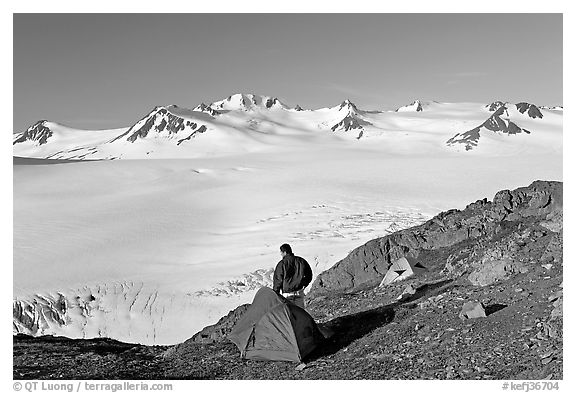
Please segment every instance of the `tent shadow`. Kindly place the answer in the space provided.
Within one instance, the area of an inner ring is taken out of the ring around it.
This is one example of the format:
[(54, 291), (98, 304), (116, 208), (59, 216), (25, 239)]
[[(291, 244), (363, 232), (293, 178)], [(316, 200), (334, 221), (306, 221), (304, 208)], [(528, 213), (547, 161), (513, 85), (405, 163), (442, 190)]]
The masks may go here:
[(486, 316), (488, 316), (507, 307), (507, 305), (501, 304), (492, 304), (485, 307), (485, 312)]
[(327, 337), (321, 345), (317, 348), (307, 357), (306, 362), (336, 353), (341, 349), (347, 347), (351, 342), (368, 334), (375, 329), (390, 322), (394, 319), (395, 314), (393, 305), (387, 305), (378, 308), (340, 317), (319, 325), (320, 330)]

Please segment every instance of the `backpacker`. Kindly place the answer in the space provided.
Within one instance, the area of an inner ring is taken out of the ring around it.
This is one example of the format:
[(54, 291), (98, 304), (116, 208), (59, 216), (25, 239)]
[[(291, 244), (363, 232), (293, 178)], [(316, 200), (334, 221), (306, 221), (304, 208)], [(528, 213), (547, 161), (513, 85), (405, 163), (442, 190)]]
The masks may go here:
[(294, 270), (293, 274), (289, 274), (284, 278), (283, 287), (283, 293), (289, 293), (297, 291), (309, 285), (312, 280), (312, 271), (310, 266), (307, 261), (303, 258), (298, 256), (294, 256), (294, 260), (293, 265)]

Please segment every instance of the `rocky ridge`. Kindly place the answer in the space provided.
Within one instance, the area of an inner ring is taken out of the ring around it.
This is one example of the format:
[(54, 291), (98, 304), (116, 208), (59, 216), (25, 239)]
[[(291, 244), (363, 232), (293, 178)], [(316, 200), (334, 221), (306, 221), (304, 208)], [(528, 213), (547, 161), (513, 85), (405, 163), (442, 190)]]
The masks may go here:
[(36, 142), (40, 145), (45, 144), (49, 138), (54, 134), (46, 124), (48, 122), (45, 120), (40, 120), (33, 125), (29, 127), (26, 131), (20, 134), (17, 134), (12, 145), (30, 140)]
[(171, 106), (167, 107), (157, 107), (125, 132), (114, 139), (111, 142), (124, 139), (133, 143), (139, 139), (147, 137), (149, 133), (153, 133), (157, 134), (164, 133), (169, 137), (174, 136), (183, 131), (190, 134), (185, 138), (178, 139), (177, 145), (193, 137), (206, 131), (207, 127), (199, 122), (176, 115), (169, 110), (177, 106)]
[[(537, 181), (529, 186), (510, 191), (504, 190), (497, 193), (492, 201), (480, 200), (467, 206), (464, 210), (451, 210), (443, 212), (421, 225), (372, 240), (352, 251), (348, 256), (328, 270), (320, 274), (314, 282), (311, 291), (312, 295), (355, 290), (367, 285), (377, 285), (393, 261), (404, 256), (414, 258), (432, 270), (445, 270), (449, 272), (460, 272), (454, 268), (450, 268), (457, 261), (463, 260), (464, 256), (468, 257), (470, 262), (478, 261), (478, 249), (474, 255), (472, 249), (494, 242), (510, 231), (510, 236), (516, 236), (519, 230), (510, 227), (515, 223), (533, 227), (540, 227), (541, 222), (562, 220), (562, 183)], [(542, 231), (548, 234), (552, 232), (542, 226)], [(457, 248), (457, 253), (449, 252)]]

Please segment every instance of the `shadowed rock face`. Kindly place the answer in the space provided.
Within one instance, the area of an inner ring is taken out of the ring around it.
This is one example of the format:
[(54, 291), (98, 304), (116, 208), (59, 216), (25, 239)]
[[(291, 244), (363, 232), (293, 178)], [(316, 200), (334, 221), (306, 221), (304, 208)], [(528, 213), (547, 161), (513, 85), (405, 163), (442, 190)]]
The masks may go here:
[(176, 134), (185, 130), (192, 130), (193, 132), (187, 138), (179, 139), (178, 144), (193, 137), (198, 133), (202, 133), (206, 131), (205, 125), (199, 126), (196, 122), (183, 118), (172, 113), (167, 108), (161, 107), (157, 107), (145, 117), (139, 121), (126, 132), (115, 138), (112, 142), (127, 137), (126, 140), (133, 143), (140, 138), (145, 138), (149, 133), (154, 132), (158, 133), (167, 131), (169, 135)]
[[(188, 137), (181, 139), (177, 142), (177, 145), (180, 145), (182, 142), (187, 141), (199, 134), (206, 132), (207, 130), (206, 126), (203, 125), (191, 133)], [(192, 127), (193, 129), (197, 127)]]
[[(508, 116), (508, 111), (507, 104), (501, 101), (496, 101), (486, 106), (493, 114), (483, 123), (477, 127), (467, 132), (457, 134), (446, 142), (448, 146), (463, 144), (466, 150), (471, 150), (478, 145), (481, 134), (482, 128), (495, 132), (499, 132), (510, 135), (522, 133), (529, 133), (531, 132), (520, 127), (516, 124), (508, 119), (503, 119), (502, 116), (504, 115)], [(535, 105), (524, 102), (516, 104), (516, 108), (521, 114), (525, 114), (532, 118), (542, 118), (543, 116), (539, 109)]]
[(494, 112), (498, 110), (503, 107), (505, 107), (505, 103), (501, 101), (496, 101), (492, 103), (485, 106), (487, 107), (490, 112)]
[(470, 150), (477, 146), (480, 138), (482, 129), (498, 132), (511, 135), (524, 132), (529, 134), (529, 131), (520, 127), (513, 122), (507, 119), (503, 119), (501, 116), (508, 113), (505, 105), (498, 101), (499, 102), (492, 103), (489, 108), (490, 110), (494, 109), (494, 113), (483, 123), (479, 126), (471, 130), (461, 134), (457, 134), (446, 142), (448, 146), (459, 144), (464, 144), (466, 150)]
[(155, 116), (149, 117), (143, 126), (134, 132), (127, 139), (128, 141), (133, 142), (138, 138), (144, 138), (152, 130), (158, 116), (164, 117), (155, 131), (161, 132), (166, 130), (170, 133), (176, 133), (183, 130), (188, 126), (189, 127), (196, 128), (196, 124), (188, 120), (181, 118), (170, 113), (164, 108), (158, 111)]
[(275, 98), (268, 98), (265, 102), (265, 106), (268, 110), (270, 108), (276, 104), (280, 102)]
[(212, 116), (216, 116), (221, 114), (222, 113), (218, 111), (213, 109), (213, 108), (203, 103), (200, 104), (200, 105), (195, 108), (194, 107), (194, 111), (198, 111), (210, 114)]
[(523, 114), (527, 111), (528, 116), (532, 118), (542, 118), (543, 116), (539, 108), (532, 104), (531, 104), (524, 102), (520, 102), (522, 103), (517, 103), (516, 106), (519, 112)]
[(347, 99), (340, 104), (339, 109), (340, 110), (346, 110), (350, 112), (348, 113), (353, 113), (357, 114), (359, 111), (356, 105), (349, 100)]
[(355, 129), (363, 129), (363, 125), (370, 125), (372, 124), (353, 115), (349, 115), (345, 117), (340, 121), (330, 128), (333, 131), (349, 131)]
[(384, 237), (372, 240), (354, 250), (345, 258), (328, 270), (318, 275), (312, 286), (310, 294), (314, 296), (332, 292), (352, 291), (367, 286), (376, 286), (380, 281), (394, 260), (405, 256), (417, 259), (427, 253), (438, 251), (469, 240), (495, 236), (506, 223), (515, 222), (529, 218), (544, 221), (553, 216), (557, 216), (563, 207), (562, 190), (562, 183), (537, 181), (528, 186), (511, 191), (504, 190), (497, 193), (492, 201), (480, 200), (467, 206), (464, 210), (451, 210), (441, 213), (422, 225), (400, 231)]
[(371, 123), (363, 119), (359, 116), (360, 112), (354, 103), (348, 100), (344, 100), (340, 105), (338, 111), (347, 111), (347, 115), (337, 123), (332, 126), (331, 129), (333, 132), (338, 131), (344, 131), (344, 132), (356, 129), (362, 130), (364, 126), (372, 125)]
[(40, 145), (47, 143), (47, 141), (53, 134), (51, 130), (46, 126), (46, 120), (41, 120), (36, 123), (30, 127), (13, 141), (13, 145), (24, 142), (29, 141), (27, 140), (36, 141)]
[[(214, 102), (209, 105), (212, 109), (221, 110), (225, 112), (231, 110), (239, 110), (248, 111), (257, 108), (270, 109), (274, 107), (279, 108), (287, 108), (279, 99), (273, 97), (261, 96), (253, 94), (234, 94), (221, 101)], [(237, 107), (229, 107), (230, 103), (237, 100)]]

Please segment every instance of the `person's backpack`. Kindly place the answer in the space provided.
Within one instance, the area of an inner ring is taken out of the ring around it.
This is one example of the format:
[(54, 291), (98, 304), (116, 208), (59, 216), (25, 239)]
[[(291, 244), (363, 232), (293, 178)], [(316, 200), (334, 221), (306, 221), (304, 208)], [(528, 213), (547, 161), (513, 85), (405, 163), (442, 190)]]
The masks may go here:
[(313, 275), (311, 268), (307, 261), (303, 258), (296, 256), (294, 258), (294, 274), (289, 277), (285, 278), (284, 287), (284, 292), (288, 293), (297, 291), (307, 286), (311, 283)]

